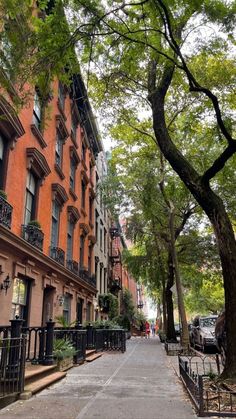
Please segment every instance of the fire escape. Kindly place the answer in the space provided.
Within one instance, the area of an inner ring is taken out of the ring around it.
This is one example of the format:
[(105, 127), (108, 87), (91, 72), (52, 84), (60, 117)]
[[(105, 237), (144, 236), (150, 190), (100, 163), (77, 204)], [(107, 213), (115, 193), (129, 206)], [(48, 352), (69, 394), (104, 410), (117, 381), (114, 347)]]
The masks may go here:
[(120, 232), (119, 228), (115, 227), (110, 228), (111, 246), (111, 250), (109, 260), (110, 258), (110, 268), (111, 266), (109, 277), (109, 284), (110, 292), (114, 294), (115, 295), (119, 294), (118, 293), (122, 288), (122, 267), (121, 263), (120, 242)]

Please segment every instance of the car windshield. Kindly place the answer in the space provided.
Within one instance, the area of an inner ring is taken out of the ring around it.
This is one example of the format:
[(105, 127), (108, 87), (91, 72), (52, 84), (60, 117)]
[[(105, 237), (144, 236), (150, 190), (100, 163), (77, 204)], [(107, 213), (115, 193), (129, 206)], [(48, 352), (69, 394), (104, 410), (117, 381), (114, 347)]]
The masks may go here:
[(201, 327), (214, 327), (216, 323), (216, 319), (214, 316), (213, 318), (209, 318), (201, 319), (200, 322)]

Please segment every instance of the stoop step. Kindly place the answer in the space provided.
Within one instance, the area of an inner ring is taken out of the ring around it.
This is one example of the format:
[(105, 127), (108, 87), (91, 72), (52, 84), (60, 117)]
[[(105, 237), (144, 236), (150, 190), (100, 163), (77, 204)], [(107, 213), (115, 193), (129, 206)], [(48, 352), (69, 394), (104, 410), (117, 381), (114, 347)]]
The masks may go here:
[(38, 377), (42, 375), (46, 375), (55, 371), (56, 366), (55, 365), (47, 366), (39, 365), (35, 365), (37, 366), (30, 366), (30, 368), (25, 370), (25, 384), (27, 384), (32, 381), (36, 379), (37, 380), (40, 378)]
[(86, 358), (86, 362), (91, 362), (102, 356), (102, 353), (96, 353), (91, 355), (87, 357)]
[(56, 372), (51, 374), (36, 381), (26, 385), (24, 391), (26, 392), (30, 392), (33, 394), (34, 394), (40, 391), (58, 381), (66, 376), (66, 372)]

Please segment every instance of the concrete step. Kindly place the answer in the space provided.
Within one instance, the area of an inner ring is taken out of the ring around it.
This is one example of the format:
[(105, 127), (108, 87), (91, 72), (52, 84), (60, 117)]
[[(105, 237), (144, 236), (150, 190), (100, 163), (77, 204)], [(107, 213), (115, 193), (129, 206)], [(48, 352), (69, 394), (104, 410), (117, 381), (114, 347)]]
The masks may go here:
[(90, 349), (92, 350), (86, 350), (86, 357), (96, 353), (96, 350), (94, 349)]
[(26, 385), (24, 391), (24, 392), (34, 394), (40, 391), (58, 381), (66, 376), (66, 372), (56, 372), (51, 374), (36, 381)]
[(102, 353), (96, 353), (91, 355), (87, 357), (86, 358), (86, 362), (91, 362), (102, 356)]
[(25, 382), (26, 386), (29, 382), (35, 381), (33, 380), (38, 380), (40, 376), (44, 376), (47, 375), (55, 370), (56, 366), (54, 365), (49, 366), (37, 365), (29, 365), (31, 366), (27, 366), (25, 372)]

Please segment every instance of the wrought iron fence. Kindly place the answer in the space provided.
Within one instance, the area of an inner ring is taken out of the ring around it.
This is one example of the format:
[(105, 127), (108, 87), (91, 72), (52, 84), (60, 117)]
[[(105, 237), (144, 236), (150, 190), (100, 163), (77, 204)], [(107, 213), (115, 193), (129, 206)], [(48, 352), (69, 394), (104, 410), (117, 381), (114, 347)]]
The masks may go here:
[(105, 333), (104, 329), (95, 329), (95, 346), (96, 352), (98, 352), (103, 351), (104, 347), (104, 331)]
[(65, 253), (62, 248), (56, 247), (50, 247), (50, 257), (52, 258), (60, 264), (64, 266), (65, 262)]
[(115, 350), (120, 350), (123, 354), (126, 350), (126, 339), (125, 330), (121, 329), (112, 329), (114, 330), (108, 329), (104, 329), (104, 344), (103, 349), (106, 350), (110, 351)]
[(22, 225), (22, 235), (23, 239), (30, 243), (33, 246), (41, 250), (43, 249), (44, 234), (41, 229), (36, 226), (32, 225)]
[(6, 338), (10, 337), (11, 333), (11, 326), (0, 326), (0, 340), (4, 339), (2, 338)]
[(79, 363), (85, 360), (86, 354), (86, 343), (87, 337), (86, 330), (82, 330), (74, 328), (55, 328), (54, 331), (54, 338), (57, 339), (62, 339), (70, 341), (76, 351), (76, 355), (74, 357), (74, 363), (78, 364)]
[(22, 333), (23, 333), (27, 336), (26, 343), (26, 361), (30, 361), (32, 363), (43, 363), (45, 357), (46, 341), (47, 331), (46, 327), (26, 327), (22, 328)]
[(211, 356), (200, 357), (194, 356), (189, 357), (185, 356), (179, 356), (179, 366), (180, 376), (196, 408), (198, 415), (202, 417), (207, 416), (232, 417), (236, 417), (236, 402), (235, 391), (229, 389), (228, 391), (214, 384), (213, 377), (217, 377), (220, 373), (221, 366), (217, 355), (215, 359)]
[(11, 229), (11, 223), (13, 207), (1, 196), (0, 197), (0, 224), (10, 229)]
[(7, 396), (23, 392), (24, 388), (25, 355), (26, 339), (24, 335), (19, 338), (12, 338), (8, 337), (0, 340), (0, 398)]

